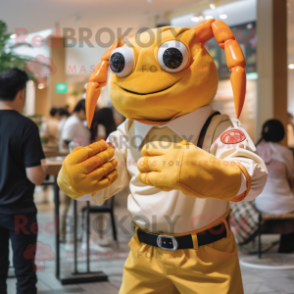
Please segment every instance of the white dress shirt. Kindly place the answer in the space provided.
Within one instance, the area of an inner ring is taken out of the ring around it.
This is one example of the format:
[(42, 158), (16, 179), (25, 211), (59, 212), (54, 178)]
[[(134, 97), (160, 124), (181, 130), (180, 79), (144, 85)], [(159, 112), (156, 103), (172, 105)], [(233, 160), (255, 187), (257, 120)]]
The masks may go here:
[[(157, 129), (165, 128), (174, 135), (176, 141), (186, 140), (195, 144), (205, 122), (212, 112), (212, 105), (207, 105), (190, 113), (177, 118), (163, 125), (154, 126), (128, 120), (119, 126), (117, 131), (113, 132), (107, 140), (116, 145), (115, 157), (118, 161), (118, 168), (119, 177), (111, 186), (98, 192), (92, 197), (92, 201), (99, 205), (129, 184), (130, 192), (128, 199), (128, 210), (133, 220), (138, 226), (155, 232), (176, 233), (181, 233), (200, 229), (208, 225), (228, 211), (229, 202), (210, 198), (202, 199), (184, 195), (180, 190), (173, 190), (168, 192), (162, 191), (154, 187), (143, 184), (138, 177), (137, 160), (142, 156), (140, 152), (144, 141), (150, 133), (155, 134)], [(208, 128), (210, 143), (205, 138), (204, 145), (210, 145), (205, 150), (218, 158), (240, 162), (246, 169), (251, 179), (251, 188), (245, 200), (251, 200), (261, 193), (265, 183), (267, 174), (266, 168), (262, 160), (255, 153), (255, 147), (248, 135), (237, 120), (229, 119), (224, 120), (222, 115), (217, 117), (223, 118), (213, 120), (217, 126)], [(246, 134), (246, 140), (237, 146), (233, 144), (223, 144), (220, 140), (220, 135), (231, 128), (238, 128)], [(246, 190), (246, 179), (242, 173), (242, 184), (237, 196)], [(158, 141), (157, 137), (152, 141)]]

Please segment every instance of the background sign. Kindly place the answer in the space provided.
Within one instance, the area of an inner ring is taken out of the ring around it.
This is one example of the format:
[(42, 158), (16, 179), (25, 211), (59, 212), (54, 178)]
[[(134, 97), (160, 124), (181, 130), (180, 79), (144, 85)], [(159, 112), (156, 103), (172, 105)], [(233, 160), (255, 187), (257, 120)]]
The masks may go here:
[(56, 83), (55, 86), (55, 92), (58, 94), (66, 94), (68, 90), (68, 86), (67, 83)]

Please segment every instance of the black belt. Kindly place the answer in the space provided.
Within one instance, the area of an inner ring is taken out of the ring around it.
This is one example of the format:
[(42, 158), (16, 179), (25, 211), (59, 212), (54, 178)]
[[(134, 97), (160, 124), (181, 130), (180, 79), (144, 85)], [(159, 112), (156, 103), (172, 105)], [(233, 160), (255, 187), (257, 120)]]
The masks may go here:
[[(193, 240), (191, 235), (178, 236), (178, 237), (156, 234), (144, 231), (139, 228), (137, 231), (137, 234), (140, 242), (156, 247), (160, 248), (164, 250), (173, 251), (179, 249), (192, 249), (194, 248), (193, 244)], [(227, 232), (224, 223), (201, 232), (197, 233), (198, 247), (205, 245), (215, 242), (227, 236)]]

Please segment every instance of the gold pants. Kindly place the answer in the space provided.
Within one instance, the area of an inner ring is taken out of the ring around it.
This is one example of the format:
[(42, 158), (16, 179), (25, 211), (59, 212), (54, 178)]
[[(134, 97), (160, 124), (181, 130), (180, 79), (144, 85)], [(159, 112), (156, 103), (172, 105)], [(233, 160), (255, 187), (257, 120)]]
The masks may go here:
[[(188, 249), (172, 251), (168, 251), (139, 242), (137, 234), (132, 238), (129, 244), (130, 252), (124, 267), (123, 278), (123, 282), (119, 294), (145, 294), (149, 293), (168, 294), (208, 294), (212, 293), (223, 294), (244, 294), (241, 275), (239, 264), (237, 246), (233, 234), (229, 233), (227, 237), (208, 245), (200, 246), (194, 244), (194, 249)], [(192, 241), (195, 243), (195, 237)]]

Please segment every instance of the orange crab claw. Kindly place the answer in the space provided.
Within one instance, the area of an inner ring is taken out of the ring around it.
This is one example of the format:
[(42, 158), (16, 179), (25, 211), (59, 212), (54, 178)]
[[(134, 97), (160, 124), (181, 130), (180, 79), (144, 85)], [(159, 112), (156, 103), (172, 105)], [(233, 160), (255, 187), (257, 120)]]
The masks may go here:
[(246, 73), (244, 69), (240, 66), (239, 66), (232, 68), (232, 71), (230, 79), (232, 87), (234, 99), (235, 109), (237, 118), (239, 118), (244, 104), (246, 91)]
[(101, 88), (106, 85), (107, 81), (107, 74), (109, 62), (107, 61), (103, 61), (99, 62), (94, 71), (90, 77), (89, 82), (87, 85), (86, 94), (86, 115), (89, 129), (91, 126), (94, 115), (96, 107), (96, 104), (99, 97), (100, 96)]
[(100, 62), (99, 62), (91, 75), (89, 79), (89, 83), (87, 84), (86, 95), (86, 115), (89, 129), (91, 126), (94, 115), (97, 101), (100, 95), (101, 89), (103, 87), (107, 84), (107, 76), (109, 63), (109, 59), (113, 50), (120, 46), (124, 45), (124, 37), (129, 38), (132, 36), (120, 36), (113, 44), (103, 55)]
[(96, 107), (96, 104), (100, 95), (101, 89), (99, 86), (99, 84), (94, 82), (90, 82), (87, 84), (86, 95), (86, 115), (89, 129), (91, 126), (94, 115)]
[(238, 119), (240, 115), (243, 107), (246, 91), (246, 73), (244, 69), (246, 67), (246, 63), (244, 55), (241, 48), (236, 39), (233, 33), (229, 27), (223, 22), (218, 20), (211, 19), (203, 22), (193, 27), (193, 29), (196, 33), (196, 42), (203, 44), (214, 36), (218, 44), (225, 52), (227, 64), (228, 67), (231, 72), (231, 78), (230, 78), (233, 91), (235, 105), (236, 115)]

